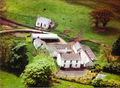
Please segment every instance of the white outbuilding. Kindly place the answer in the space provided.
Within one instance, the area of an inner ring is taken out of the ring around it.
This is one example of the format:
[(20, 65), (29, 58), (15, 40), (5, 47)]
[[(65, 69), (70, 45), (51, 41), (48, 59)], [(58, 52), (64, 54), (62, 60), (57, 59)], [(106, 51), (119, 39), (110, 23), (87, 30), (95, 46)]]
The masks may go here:
[(33, 42), (33, 44), (36, 50), (41, 46), (46, 45), (47, 44), (43, 41), (38, 37), (39, 38), (36, 38)]
[(33, 40), (39, 37), (41, 40), (52, 39), (50, 40), (54, 39), (52, 40), (58, 40), (58, 35), (56, 34), (44, 34), (36, 33), (32, 33), (31, 36), (31, 40), (33, 43)]

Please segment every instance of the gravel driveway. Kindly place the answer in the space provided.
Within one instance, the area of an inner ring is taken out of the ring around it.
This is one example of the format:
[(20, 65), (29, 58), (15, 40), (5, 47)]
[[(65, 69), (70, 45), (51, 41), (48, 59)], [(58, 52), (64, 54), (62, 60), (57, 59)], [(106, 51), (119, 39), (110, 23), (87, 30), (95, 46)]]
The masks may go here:
[(57, 75), (71, 77), (79, 77), (87, 74), (87, 70), (83, 69), (67, 69), (65, 70), (59, 70), (57, 74)]

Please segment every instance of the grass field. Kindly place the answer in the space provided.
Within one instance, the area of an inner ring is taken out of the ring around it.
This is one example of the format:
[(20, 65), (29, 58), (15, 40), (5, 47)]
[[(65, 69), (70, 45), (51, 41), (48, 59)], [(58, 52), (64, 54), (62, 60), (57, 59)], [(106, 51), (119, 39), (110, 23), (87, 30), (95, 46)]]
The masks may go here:
[[(80, 28), (83, 29), (83, 36), (81, 36), (85, 39), (96, 40), (100, 40), (96, 42), (98, 42), (112, 46), (110, 45), (116, 40), (120, 33), (120, 22), (118, 21), (112, 20), (114, 21), (109, 22), (107, 26), (107, 30), (105, 32), (101, 32), (97, 33), (95, 31), (99, 29), (92, 27), (90, 22), (89, 21), (89, 16), (88, 12), (92, 11), (94, 9), (89, 7), (91, 6), (86, 7), (88, 6), (82, 5), (70, 4), (63, 0), (46, 0), (42, 1), (38, 0), (35, 1), (31, 0), (25, 0), (21, 2), (20, 0), (13, 1), (11, 0), (6, 0), (7, 4), (9, 7), (8, 11), (7, 18), (17, 22), (25, 24), (31, 26), (35, 26), (35, 22), (37, 18), (38, 14), (43, 17), (47, 17), (47, 18), (51, 17), (51, 20), (58, 23), (59, 24), (56, 29), (57, 30), (59, 30), (63, 32), (65, 30), (73, 30), (74, 33), (69, 34), (71, 38), (72, 37), (79, 37)], [(86, 3), (90, 5), (94, 2), (90, 3), (86, 2)], [(113, 41), (108, 41), (111, 39), (113, 39)], [(99, 1), (98, 3), (100, 3)]]
[(7, 72), (1, 71), (0, 72), (0, 87), (25, 87), (25, 86), (21, 81), (21, 79), (13, 74)]

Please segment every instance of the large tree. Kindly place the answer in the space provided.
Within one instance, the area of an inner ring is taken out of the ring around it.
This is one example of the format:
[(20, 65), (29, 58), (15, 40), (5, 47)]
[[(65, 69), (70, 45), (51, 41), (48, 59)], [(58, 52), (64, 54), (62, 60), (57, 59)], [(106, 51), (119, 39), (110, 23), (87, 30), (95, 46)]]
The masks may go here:
[(25, 67), (28, 63), (28, 57), (26, 53), (27, 51), (26, 44), (22, 42), (14, 40), (13, 42), (12, 40), (12, 43), (10, 45), (11, 48), (9, 62), (11, 67), (16, 68), (23, 70), (24, 70)]
[(113, 43), (112, 48), (112, 54), (115, 55), (120, 56), (120, 35), (117, 40)]
[(6, 4), (7, 3), (3, 0), (0, 0), (0, 16), (5, 17), (6, 17), (6, 14), (8, 7)]
[(110, 20), (114, 17), (114, 15), (113, 11), (112, 11), (108, 9), (97, 9), (95, 10), (94, 10), (90, 12), (89, 13), (91, 17), (90, 21), (96, 24), (95, 25), (97, 28), (99, 23), (100, 22), (101, 22), (103, 26), (104, 29), (105, 27)]

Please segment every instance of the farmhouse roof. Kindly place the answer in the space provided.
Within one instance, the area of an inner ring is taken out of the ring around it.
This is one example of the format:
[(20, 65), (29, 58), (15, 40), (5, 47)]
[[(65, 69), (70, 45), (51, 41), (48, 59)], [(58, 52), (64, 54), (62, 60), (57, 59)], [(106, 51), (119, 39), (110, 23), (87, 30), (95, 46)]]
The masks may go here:
[(47, 18), (41, 17), (38, 15), (37, 22), (39, 22), (45, 24), (49, 24), (51, 20)]
[(58, 35), (56, 34), (44, 34), (32, 33), (31, 36), (31, 41), (34, 41), (32, 40), (38, 37), (41, 39), (58, 39)]
[(46, 45), (46, 43), (39, 38), (36, 38), (33, 43), (35, 48), (36, 48), (37, 51), (38, 47), (40, 47), (42, 45)]
[(88, 56), (89, 56), (92, 61), (94, 61), (98, 60), (92, 51), (89, 47), (89, 46), (82, 45), (83, 50), (85, 50)]
[(80, 60), (80, 58), (79, 54), (61, 54), (61, 59), (64, 60), (73, 60), (71, 61), (76, 60)]
[(77, 41), (73, 46), (75, 47), (77, 51), (82, 48), (82, 45)]

